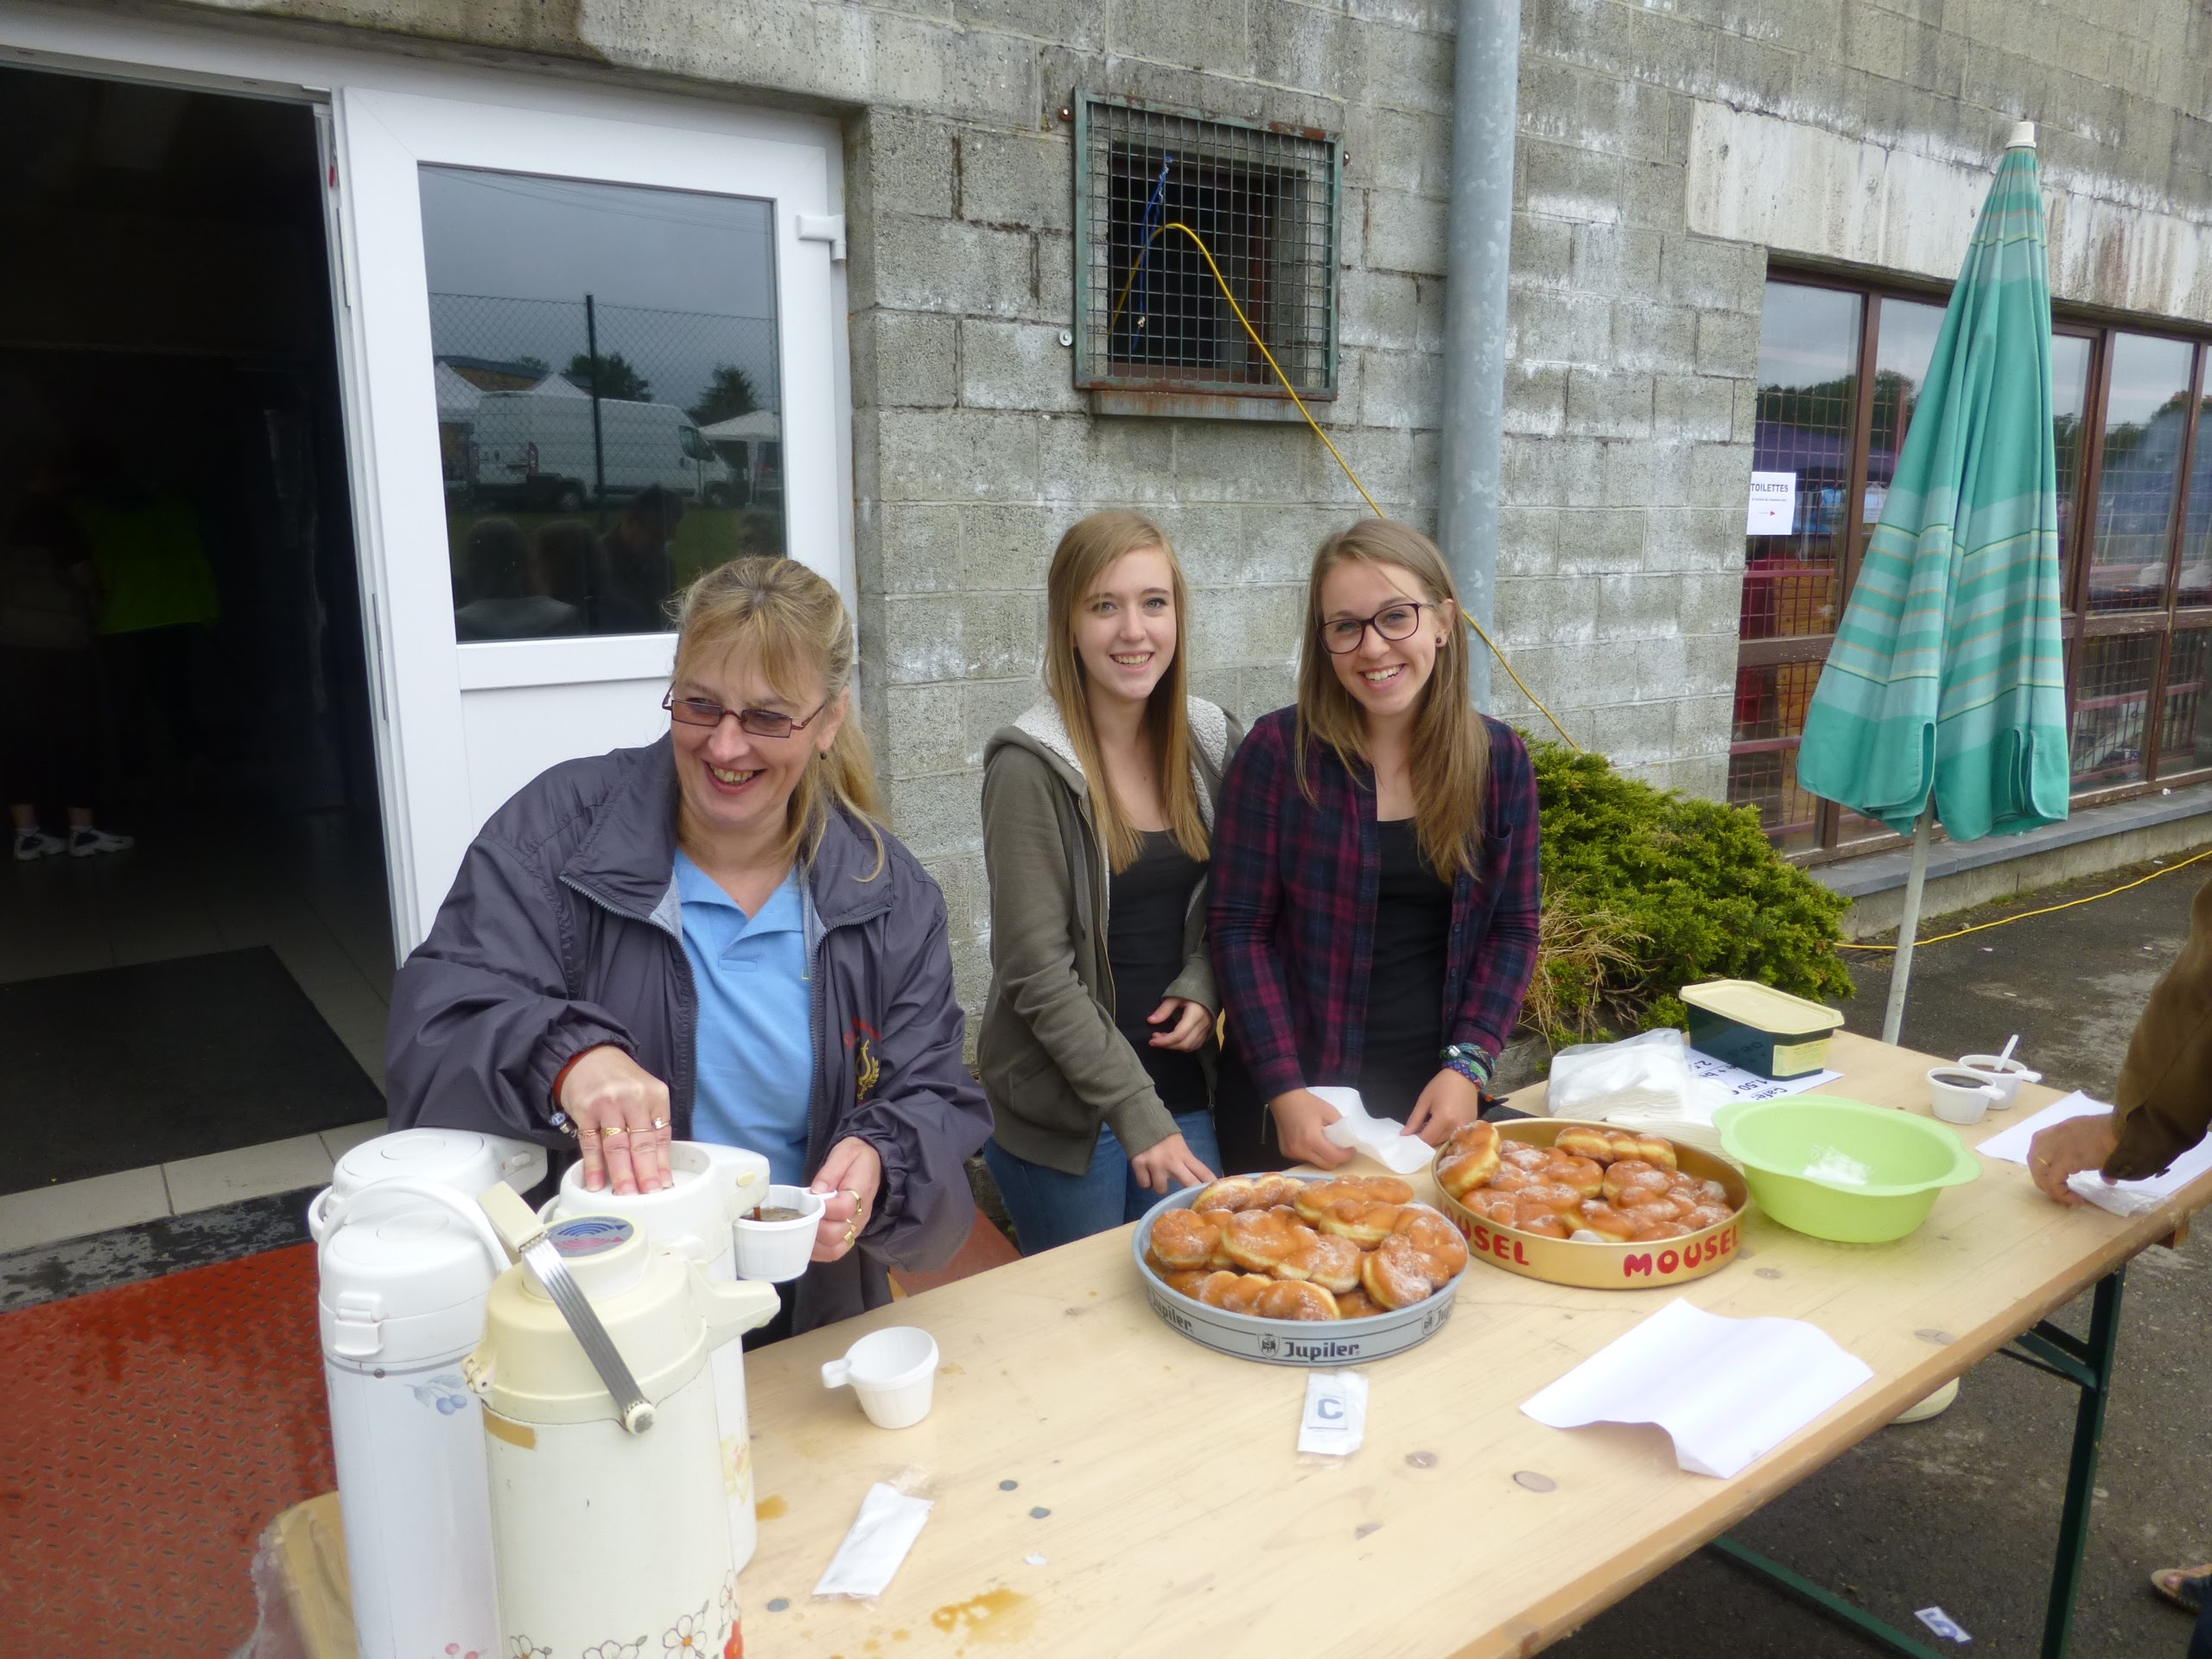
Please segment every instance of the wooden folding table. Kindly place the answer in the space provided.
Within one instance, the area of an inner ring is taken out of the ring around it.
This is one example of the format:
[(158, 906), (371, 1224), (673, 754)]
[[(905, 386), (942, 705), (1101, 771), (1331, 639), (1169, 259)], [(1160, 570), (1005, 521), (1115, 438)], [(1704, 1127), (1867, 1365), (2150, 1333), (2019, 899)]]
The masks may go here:
[[(1126, 1228), (986, 1273), (748, 1356), (761, 1546), (741, 1581), (747, 1645), (755, 1653), (890, 1659), (912, 1656), (1252, 1654), (1352, 1656), (1525, 1655), (1563, 1636), (1989, 1355), (2005, 1350), (2082, 1388), (2044, 1654), (2063, 1655), (2082, 1554), (2126, 1262), (2212, 1199), (2212, 1176), (2136, 1219), (2050, 1204), (2017, 1165), (1986, 1160), (1980, 1180), (1942, 1193), (1925, 1226), (1891, 1245), (1844, 1247), (1792, 1233), (1752, 1211), (1735, 1262), (1675, 1292), (1570, 1290), (1471, 1265), (1449, 1323), (1421, 1348), (1371, 1366), (1365, 1446), (1342, 1464), (1301, 1460), (1294, 1448), (1306, 1374), (1215, 1355), (1168, 1329), (1146, 1305)], [(1874, 1381), (1729, 1481), (1681, 1472), (1664, 1433), (1648, 1427), (1551, 1430), (1521, 1414), (1521, 1403), (1676, 1294), (1724, 1316), (1782, 1315), (1811, 1321), (1874, 1369)], [(818, 1369), (868, 1330), (896, 1323), (926, 1327), (942, 1350), (932, 1414), (896, 1433), (868, 1425), (849, 1391), (824, 1389)], [(901, 1482), (936, 1500), (930, 1523), (887, 1592), (874, 1605), (813, 1599), (811, 1592), (872, 1481)], [(1840, 1033), (1831, 1093), (1925, 1113), (1925, 1056)], [(1931, 1652), (1791, 1573), (1721, 1540), (1736, 1559), (1771, 1572), (1901, 1652)], [(2086, 1343), (2041, 1321), (2090, 1287), (2098, 1291)], [(2028, 1087), (2015, 1108), (1962, 1133), (1977, 1142), (2056, 1097)]]

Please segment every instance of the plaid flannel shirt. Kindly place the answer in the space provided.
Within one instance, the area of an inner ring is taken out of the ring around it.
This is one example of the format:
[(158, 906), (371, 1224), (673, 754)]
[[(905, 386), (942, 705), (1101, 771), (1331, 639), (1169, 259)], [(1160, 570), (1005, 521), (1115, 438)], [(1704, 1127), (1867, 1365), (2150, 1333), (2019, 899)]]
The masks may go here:
[[(1258, 720), (1232, 760), (1223, 783), (1210, 870), (1210, 936), (1232, 1046), (1242, 1055), (1263, 1100), (1315, 1084), (1356, 1083), (1361, 1068), (1381, 861), (1374, 790), (1325, 747), (1306, 761), (1318, 798), (1310, 803), (1298, 785), (1295, 708), (1284, 708)], [(1491, 757), (1479, 880), (1461, 872), (1453, 883), (1442, 1009), (1446, 1043), (1475, 1046), (1494, 1058), (1515, 1027), (1535, 964), (1539, 906), (1539, 812), (1533, 770), (1524, 745), (1511, 727), (1484, 716)]]

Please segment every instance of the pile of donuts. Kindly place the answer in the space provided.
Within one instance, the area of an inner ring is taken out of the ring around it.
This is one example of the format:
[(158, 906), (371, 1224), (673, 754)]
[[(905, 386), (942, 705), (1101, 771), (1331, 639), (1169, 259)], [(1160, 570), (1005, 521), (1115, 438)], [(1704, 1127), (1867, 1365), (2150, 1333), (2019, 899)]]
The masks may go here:
[(1395, 1177), (1351, 1177), (1312, 1183), (1283, 1174), (1226, 1177), (1201, 1190), (1190, 1208), (1168, 1210), (1153, 1225), (1145, 1261), (1170, 1287), (1211, 1306), (1269, 1319), (1320, 1321), (1355, 1319), (1413, 1306), (1442, 1289), (1465, 1267), (1465, 1242), (1450, 1219), (1429, 1205), (1414, 1203), (1412, 1186)]
[(1470, 1211), (1492, 1224), (1543, 1237), (1602, 1243), (1656, 1241), (1687, 1236), (1726, 1221), (1733, 1211), (1723, 1184), (1681, 1172), (1675, 1147), (1665, 1139), (1602, 1126), (1580, 1125), (1562, 1130), (1550, 1147), (1506, 1140), (1491, 1122), (1477, 1121), (1455, 1132), (1440, 1147), (1433, 1174), (1440, 1188)]

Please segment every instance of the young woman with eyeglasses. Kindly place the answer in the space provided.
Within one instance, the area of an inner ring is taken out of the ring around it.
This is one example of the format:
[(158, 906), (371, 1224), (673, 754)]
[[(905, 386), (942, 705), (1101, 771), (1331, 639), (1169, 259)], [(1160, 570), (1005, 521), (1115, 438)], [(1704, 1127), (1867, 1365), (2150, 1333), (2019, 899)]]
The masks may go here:
[(1204, 892), (1215, 795), (1237, 732), (1221, 709), (1187, 695), (1186, 582), (1159, 526), (1134, 512), (1107, 511), (1083, 518), (1061, 538), (1048, 575), (1045, 697), (987, 745), (982, 805), (994, 977), (978, 1039), (977, 1062), (994, 1109), (994, 1138), (985, 1154), (1027, 1254), (1133, 1221), (1173, 1187), (1211, 1181), (1218, 1164), (1212, 1120), (1217, 997), (1204, 937)]
[(810, 1269), (789, 1292), (779, 1326), (803, 1330), (890, 1300), (887, 1267), (939, 1267), (967, 1238), (976, 1214), (964, 1164), (988, 1135), (988, 1108), (966, 1068), (942, 893), (911, 855), (881, 828), (872, 755), (850, 706), (854, 631), (835, 588), (801, 563), (774, 556), (739, 559), (702, 576), (684, 594), (665, 736), (656, 744), (554, 766), (499, 809), (473, 843), (429, 938), (399, 970), (391, 1011), (388, 1082), (393, 1128), (428, 1123), (524, 1136), (581, 1154), (588, 1188), (629, 1192), (671, 1184), (664, 1153), (672, 1138), (743, 1145), (767, 1157), (774, 1181), (827, 1194)]
[(1524, 745), (1510, 726), (1478, 713), (1469, 700), (1466, 633), (1451, 576), (1433, 542), (1401, 523), (1368, 519), (1329, 538), (1318, 551), (1310, 574), (1297, 703), (1257, 721), (1225, 777), (1211, 883), (1211, 935), (1231, 1046), (1257, 1095), (1239, 1111), (1221, 1103), (1224, 1154), (1238, 1167), (1344, 1164), (1351, 1156), (1323, 1133), (1339, 1114), (1311, 1091), (1313, 1084), (1357, 1087), (1369, 1112), (1397, 1119), (1433, 1145), (1477, 1116), (1493, 1063), (1515, 1027), (1535, 965), (1538, 912), (1538, 819), (1534, 778)]

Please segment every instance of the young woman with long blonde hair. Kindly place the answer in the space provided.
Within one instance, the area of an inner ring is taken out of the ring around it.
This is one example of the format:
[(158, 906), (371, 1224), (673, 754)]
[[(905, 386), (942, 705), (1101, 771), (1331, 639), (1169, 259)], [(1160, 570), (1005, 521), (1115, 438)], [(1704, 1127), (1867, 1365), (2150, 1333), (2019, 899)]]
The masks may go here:
[(1476, 1116), (1496, 1057), (1514, 1029), (1535, 966), (1538, 910), (1538, 816), (1529, 757), (1512, 728), (1478, 713), (1469, 702), (1466, 633), (1451, 576), (1435, 544), (1408, 525), (1376, 518), (1333, 535), (1318, 550), (1310, 573), (1297, 704), (1257, 721), (1225, 777), (1211, 883), (1211, 929), (1231, 1046), (1258, 1096), (1234, 1118), (1224, 1103), (1221, 1138), (1240, 1168), (1300, 1161), (1335, 1167), (1351, 1156), (1323, 1134), (1339, 1114), (1310, 1090), (1314, 1084), (1357, 1087), (1369, 1112), (1397, 1119), (1433, 1145)]
[(986, 1155), (1026, 1253), (1040, 1250), (1135, 1219), (1158, 1194), (1211, 1180), (1218, 1164), (1211, 1119), (1218, 1000), (1204, 936), (1204, 890), (1216, 792), (1237, 732), (1222, 709), (1187, 694), (1187, 585), (1170, 543), (1156, 524), (1132, 511), (1092, 513), (1062, 537), (1048, 578), (1045, 697), (988, 744), (982, 802), (994, 976), (976, 1050), (995, 1125)]

